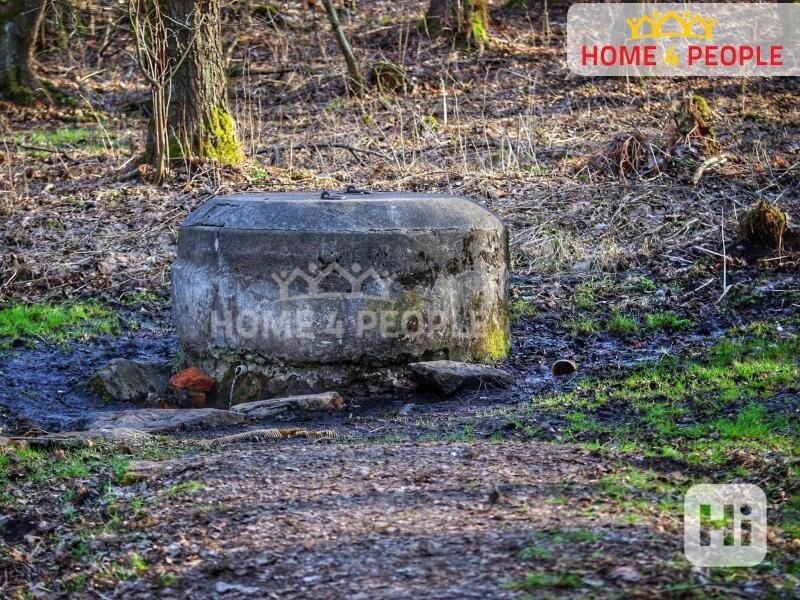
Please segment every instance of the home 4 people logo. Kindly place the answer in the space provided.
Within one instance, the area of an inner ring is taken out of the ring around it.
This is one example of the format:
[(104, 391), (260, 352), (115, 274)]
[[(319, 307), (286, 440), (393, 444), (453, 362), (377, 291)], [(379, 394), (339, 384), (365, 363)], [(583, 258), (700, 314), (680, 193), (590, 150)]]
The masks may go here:
[(800, 46), (796, 33), (800, 18), (800, 5), (740, 4), (708, 4), (694, 3), (687, 10), (687, 5), (667, 4), (576, 4), (570, 7), (568, 18), (568, 62), (571, 69), (580, 75), (785, 75), (800, 74)]
[(349, 269), (336, 262), (327, 265), (309, 264), (308, 269), (296, 268), (272, 274), (272, 278), (279, 286), (278, 301), (286, 301), (304, 298), (330, 298), (345, 297), (384, 300), (389, 299), (394, 283), (388, 271), (371, 267), (364, 269), (359, 263), (353, 263)]
[[(630, 28), (631, 33), (630, 40), (647, 40), (665, 38), (678, 38), (711, 40), (713, 36), (713, 28), (718, 19), (708, 19), (700, 15), (687, 11), (680, 15), (677, 11), (668, 11), (662, 14), (654, 10), (651, 15), (647, 15), (637, 18), (627, 18), (626, 22)], [(674, 46), (668, 46), (663, 58), (664, 63), (674, 67), (680, 65), (680, 57)], [(655, 50), (655, 46), (644, 46), (645, 49)], [(583, 60), (587, 58), (585, 47)], [(689, 48), (700, 48), (694, 45)], [(642, 46), (634, 46), (638, 49)]]

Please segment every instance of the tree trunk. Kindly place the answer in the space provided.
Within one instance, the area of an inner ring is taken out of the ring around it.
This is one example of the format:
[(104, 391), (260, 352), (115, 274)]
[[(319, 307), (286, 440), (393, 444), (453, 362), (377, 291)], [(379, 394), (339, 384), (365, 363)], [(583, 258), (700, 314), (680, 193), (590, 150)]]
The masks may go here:
[[(237, 164), (243, 162), (245, 157), (227, 100), (227, 79), (221, 37), (219, 0), (161, 0), (168, 27), (168, 54), (175, 70), (171, 81), (168, 116), (169, 144), (169, 158), (183, 157), (215, 160), (223, 164)], [(151, 125), (147, 154), (149, 159), (156, 160), (154, 129)]]
[(482, 49), (488, 38), (488, 7), (487, 0), (430, 0), (430, 2), (425, 21), (428, 32), (433, 35), (448, 35), (458, 44), (467, 48), (477, 48)]
[(39, 83), (33, 73), (33, 65), (36, 40), (44, 14), (45, 4), (44, 0), (11, 0), (0, 4), (0, 94), (18, 102), (31, 102), (34, 98), (34, 91), (39, 87)]

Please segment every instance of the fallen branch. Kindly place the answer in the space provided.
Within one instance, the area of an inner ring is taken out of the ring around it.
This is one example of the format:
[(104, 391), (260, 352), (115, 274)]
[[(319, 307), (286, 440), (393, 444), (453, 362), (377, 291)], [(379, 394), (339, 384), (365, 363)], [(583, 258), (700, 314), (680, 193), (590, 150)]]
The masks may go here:
[(245, 76), (258, 75), (282, 75), (289, 72), (298, 72), (309, 76), (317, 74), (312, 68), (304, 65), (290, 65), (274, 68), (269, 68), (247, 67), (243, 64), (232, 64), (228, 69), (228, 77), (232, 78)]
[(727, 282), (727, 264), (728, 260), (727, 256), (724, 227), (725, 219), (724, 206), (722, 209), (722, 217), (720, 225), (720, 233), (722, 245), (723, 257), (723, 290), (721, 295), (715, 304), (719, 304), (725, 297), (729, 291), (734, 286), (729, 286)]
[(692, 185), (697, 186), (706, 171), (720, 165), (724, 164), (728, 159), (727, 155), (718, 156), (714, 156), (704, 161), (695, 172), (692, 178)]
[(22, 144), (18, 142), (6, 140), (0, 140), (0, 146), (13, 146), (20, 149), (50, 153), (61, 156), (74, 164), (79, 164), (81, 161), (71, 156), (63, 150), (56, 148), (51, 148)]

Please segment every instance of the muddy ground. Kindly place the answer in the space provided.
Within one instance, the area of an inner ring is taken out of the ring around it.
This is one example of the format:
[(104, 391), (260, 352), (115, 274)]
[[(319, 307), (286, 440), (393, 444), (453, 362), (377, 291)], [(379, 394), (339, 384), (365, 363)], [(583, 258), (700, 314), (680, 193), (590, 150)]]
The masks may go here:
[[(127, 176), (143, 145), (146, 89), (135, 73), (125, 21), (84, 6), (109, 44), (76, 34), (67, 66), (58, 51), (39, 55), (41, 73), (81, 102), (20, 107), (4, 103), (0, 112), (0, 308), (29, 303), (96, 302), (117, 312), (116, 332), (49, 344), (38, 338), (0, 339), (0, 425), (4, 434), (78, 429), (92, 414), (129, 407), (103, 401), (83, 384), (110, 357), (179, 362), (169, 314), (169, 273), (179, 221), (212, 195), (240, 190), (337, 189), (349, 183), (369, 188), (470, 194), (503, 218), (509, 226), (512, 252), (513, 347), (504, 367), (515, 376), (509, 389), (465, 392), (447, 400), (413, 390), (364, 398), (342, 391), (349, 407), (329, 416), (244, 424), (244, 428), (293, 425), (337, 431), (337, 441), (281, 440), (200, 450), (191, 438), (223, 435), (243, 428), (165, 436), (143, 447), (111, 446), (33, 451), (9, 449), (0, 456), (0, 597), (149, 598), (556, 598), (797, 598), (800, 588), (799, 283), (797, 254), (779, 249), (752, 251), (738, 241), (739, 214), (759, 198), (776, 203), (795, 222), (800, 221), (800, 108), (797, 78), (620, 80), (576, 78), (563, 65), (565, 6), (552, 7), (550, 22), (495, 5), (491, 17), (495, 42), (481, 54), (466, 54), (416, 33), (425, 3), (364, 2), (347, 32), (365, 64), (384, 57), (406, 66), (412, 78), (405, 90), (349, 98), (341, 79), (341, 60), (320, 16), (299, 2), (282, 3), (283, 23), (261, 18), (245, 25), (235, 4), (223, 7), (223, 32), (239, 74), (232, 79), (231, 97), (251, 162), (241, 169), (179, 168), (163, 185)], [(693, 569), (682, 555), (682, 497), (691, 484), (699, 482), (755, 482), (768, 493), (771, 529), (768, 559), (757, 568)], [(712, 164), (694, 144), (676, 140), (676, 109), (692, 93), (708, 99), (720, 154)], [(626, 164), (613, 140), (640, 131), (659, 157), (657, 163)], [(579, 363), (575, 375), (553, 378), (550, 365), (563, 357)], [(330, 140), (383, 155), (314, 148)]]
[[(585, 445), (592, 437), (570, 437), (568, 416), (531, 402), (573, 389), (588, 377), (612, 378), (665, 356), (701, 351), (738, 326), (753, 322), (795, 322), (795, 305), (778, 300), (724, 311), (708, 302), (691, 330), (622, 337), (601, 332), (576, 337), (565, 330), (563, 308), (518, 317), (513, 326), (514, 351), (504, 366), (516, 376), (510, 389), (464, 392), (449, 400), (416, 391), (351, 400), (345, 410), (331, 415), (255, 422), (221, 431), (186, 432), (143, 449), (116, 449), (132, 476), (115, 475), (97, 463), (84, 477), (51, 480), (44, 486), (20, 470), (3, 530), (10, 590), (20, 583), (38, 595), (89, 597), (455, 598), (558, 597), (787, 597), (794, 593), (793, 541), (778, 534), (768, 563), (755, 570), (696, 570), (682, 555), (681, 498), (691, 482), (755, 480), (788, 495), (797, 483), (765, 464), (753, 467), (749, 478), (734, 470), (747, 461), (741, 457), (713, 466), (690, 464), (678, 458), (615, 451), (613, 434), (607, 448)], [(164, 302), (121, 310), (143, 322), (135, 330), (62, 348), (42, 345), (10, 351), (3, 373), (32, 381), (39, 368), (51, 375), (25, 387), (36, 393), (15, 394), (21, 383), (3, 392), (2, 401), (16, 428), (73, 428), (91, 413), (125, 407), (104, 402), (78, 385), (111, 355), (169, 361), (175, 349)], [(338, 442), (292, 440), (232, 445), (211, 453), (194, 448), (189, 440), (272, 426), (336, 430)], [(566, 357), (576, 360), (580, 368), (575, 376), (555, 378), (549, 372), (553, 360)], [(596, 411), (593, 418), (614, 428), (627, 425), (626, 413)], [(797, 387), (772, 400), (797, 413)], [(775, 273), (771, 282), (789, 286), (793, 280)], [(397, 415), (406, 403), (416, 404), (410, 416)], [(674, 302), (650, 289), (653, 302)], [(739, 273), (741, 283), (763, 272)]]

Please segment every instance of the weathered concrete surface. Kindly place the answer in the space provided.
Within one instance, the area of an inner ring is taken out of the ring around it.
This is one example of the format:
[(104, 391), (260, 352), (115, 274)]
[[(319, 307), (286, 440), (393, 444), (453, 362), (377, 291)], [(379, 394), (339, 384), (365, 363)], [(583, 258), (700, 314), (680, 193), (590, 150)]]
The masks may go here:
[(110, 361), (96, 372), (89, 385), (103, 397), (110, 397), (118, 401), (144, 401), (150, 393), (161, 395), (167, 390), (170, 376), (170, 365), (165, 364), (117, 358)]
[(180, 228), (178, 258), (172, 270), (173, 298), (177, 334), (189, 364), (198, 366), (227, 388), (237, 365), (246, 364), (249, 370), (236, 384), (234, 402), (289, 393), (311, 393), (369, 375), (378, 369), (426, 359), (443, 358), (494, 363), (506, 357), (510, 342), (507, 303), (508, 238), (503, 224), (483, 207), (462, 197), (427, 194), (381, 193), (325, 199), (314, 193), (236, 194), (210, 200), (191, 214)]
[(208, 408), (200, 409), (147, 409), (116, 411), (102, 414), (89, 423), (87, 430), (126, 428), (151, 433), (219, 427), (237, 424), (244, 421), (244, 415), (234, 412)]
[(500, 368), (479, 364), (474, 364), (445, 360), (414, 363), (409, 365), (414, 378), (421, 386), (433, 389), (438, 393), (447, 396), (451, 395), (462, 389), (477, 389), (483, 387), (506, 387), (512, 383), (513, 379), (510, 374)]

